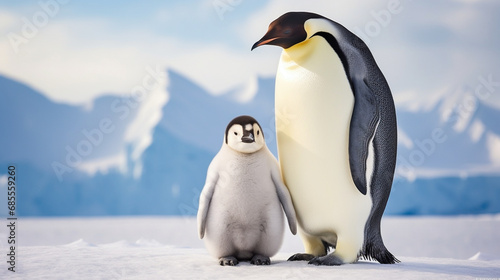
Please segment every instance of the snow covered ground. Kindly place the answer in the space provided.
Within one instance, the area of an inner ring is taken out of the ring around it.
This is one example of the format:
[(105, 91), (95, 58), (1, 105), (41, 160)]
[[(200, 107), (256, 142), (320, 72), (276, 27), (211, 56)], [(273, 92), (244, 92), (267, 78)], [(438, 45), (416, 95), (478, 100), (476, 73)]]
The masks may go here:
[[(365, 261), (338, 267), (319, 267), (308, 265), (304, 262), (285, 262), (291, 254), (302, 251), (301, 239), (288, 233), (279, 254), (272, 258), (271, 266), (254, 266), (244, 262), (235, 267), (221, 267), (207, 252), (202, 241), (197, 238), (195, 218), (149, 217), (63, 218), (18, 218), (16, 237), (18, 247), (16, 253), (16, 273), (8, 271), (8, 264), (3, 260), (0, 266), (0, 279), (238, 279), (242, 278), (257, 279), (457, 279), (500, 278), (500, 215), (484, 216), (438, 217), (386, 217), (383, 222), (383, 234), (387, 247), (403, 262), (395, 265), (386, 265)], [(0, 252), (6, 261), (8, 251), (7, 242), (7, 220), (0, 228)]]

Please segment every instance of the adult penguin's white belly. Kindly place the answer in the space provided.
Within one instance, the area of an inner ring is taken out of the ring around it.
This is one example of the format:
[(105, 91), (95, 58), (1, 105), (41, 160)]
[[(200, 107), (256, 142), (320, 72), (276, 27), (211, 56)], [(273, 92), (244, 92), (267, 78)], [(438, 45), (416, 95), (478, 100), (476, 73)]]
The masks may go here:
[(327, 242), (336, 242), (336, 234), (344, 231), (363, 235), (364, 227), (372, 206), (369, 188), (366, 196), (361, 194), (354, 184), (350, 171), (348, 147), (349, 143), (349, 130), (354, 101), (354, 96), (340, 59), (323, 37), (315, 36), (311, 39), (293, 46), (283, 51), (276, 78), (276, 124), (279, 158), (283, 178), (291, 194), (301, 229), (307, 234), (320, 237)]

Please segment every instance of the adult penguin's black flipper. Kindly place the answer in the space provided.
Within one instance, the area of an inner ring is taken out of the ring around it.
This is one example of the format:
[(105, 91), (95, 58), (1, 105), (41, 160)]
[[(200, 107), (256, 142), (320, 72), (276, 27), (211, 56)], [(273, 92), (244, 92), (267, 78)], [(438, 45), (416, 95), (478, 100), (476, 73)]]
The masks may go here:
[(349, 156), (351, 172), (355, 185), (362, 194), (366, 195), (368, 185), (373, 172), (373, 168), (367, 172), (368, 166), (368, 158), (370, 141), (372, 141), (374, 136), (377, 123), (379, 119), (376, 98), (370, 88), (366, 85), (364, 81), (359, 81), (354, 83), (353, 88), (354, 86), (355, 101), (353, 113), (351, 118), (349, 142)]

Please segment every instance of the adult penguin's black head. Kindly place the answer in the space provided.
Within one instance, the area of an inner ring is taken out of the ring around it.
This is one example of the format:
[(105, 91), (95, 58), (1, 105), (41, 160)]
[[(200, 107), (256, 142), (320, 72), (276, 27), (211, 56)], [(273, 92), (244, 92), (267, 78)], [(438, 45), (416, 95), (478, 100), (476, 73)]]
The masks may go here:
[(314, 13), (304, 12), (289, 12), (284, 14), (270, 24), (267, 33), (258, 41), (252, 46), (252, 50), (263, 45), (275, 45), (286, 49), (307, 39), (307, 33), (304, 27), (306, 21), (313, 18), (323, 18), (323, 16)]

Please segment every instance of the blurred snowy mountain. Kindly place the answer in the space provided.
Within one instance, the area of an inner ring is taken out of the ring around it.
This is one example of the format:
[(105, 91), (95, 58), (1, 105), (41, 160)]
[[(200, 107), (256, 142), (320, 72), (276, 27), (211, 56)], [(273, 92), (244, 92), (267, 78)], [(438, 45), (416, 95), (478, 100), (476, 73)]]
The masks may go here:
[(399, 162), (398, 174), (411, 180), (417, 177), (469, 176), (491, 174), (500, 174), (500, 126), (498, 122), (500, 118), (500, 111), (488, 105), (487, 97), (475, 94), (471, 89), (465, 87), (456, 91), (447, 93), (428, 107), (417, 110), (405, 110), (398, 106), (399, 144), (398, 156)]
[[(27, 85), (0, 76), (0, 129), (3, 133), (0, 142), (0, 199), (4, 199), (7, 167), (14, 164), (18, 172), (18, 214), (26, 216), (75, 215), (195, 215), (198, 207), (198, 196), (203, 186), (208, 165), (222, 144), (224, 130), (228, 122), (237, 115), (249, 114), (261, 122), (269, 149), (276, 155), (274, 120), (274, 79), (252, 78), (247, 84), (221, 95), (213, 96), (179, 73), (168, 71), (166, 80), (143, 96), (123, 96), (109, 95), (95, 100), (92, 106), (81, 107), (55, 103)], [(479, 97), (466, 88), (440, 98), (430, 106), (417, 108), (398, 103), (399, 147), (397, 172), (386, 214), (471, 214), (500, 212), (500, 202), (494, 198), (500, 197), (500, 127), (496, 122), (500, 116), (500, 111), (487, 106), (487, 98)], [(0, 214), (6, 214), (6, 209), (1, 209)]]

